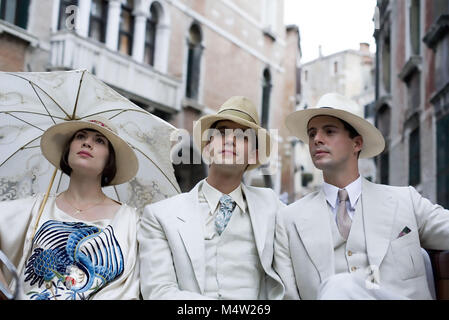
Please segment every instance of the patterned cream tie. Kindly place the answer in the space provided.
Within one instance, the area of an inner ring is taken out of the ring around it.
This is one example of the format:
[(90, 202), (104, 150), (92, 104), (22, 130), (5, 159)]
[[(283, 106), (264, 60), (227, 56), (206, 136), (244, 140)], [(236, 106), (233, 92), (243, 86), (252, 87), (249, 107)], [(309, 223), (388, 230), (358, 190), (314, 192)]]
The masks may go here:
[(215, 223), (216, 229), (220, 236), (226, 227), (232, 215), (232, 213), (236, 205), (236, 202), (228, 195), (225, 194), (220, 198), (219, 203), (219, 211), (218, 211), (215, 219)]
[(347, 240), (351, 226), (352, 221), (347, 211), (346, 206), (346, 201), (348, 198), (348, 194), (346, 190), (344, 189), (339, 189), (338, 194), (339, 198), (339, 202), (337, 212), (337, 226), (340, 233), (343, 238)]

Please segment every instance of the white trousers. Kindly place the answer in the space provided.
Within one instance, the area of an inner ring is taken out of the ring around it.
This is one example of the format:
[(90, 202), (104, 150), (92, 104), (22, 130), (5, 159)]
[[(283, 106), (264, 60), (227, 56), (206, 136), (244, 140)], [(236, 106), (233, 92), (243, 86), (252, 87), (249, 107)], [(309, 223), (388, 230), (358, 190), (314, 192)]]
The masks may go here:
[(363, 278), (354, 274), (342, 273), (330, 277), (321, 284), (318, 294), (318, 300), (403, 300), (408, 299), (407, 297), (397, 294), (379, 286), (375, 287), (367, 285), (367, 284)]

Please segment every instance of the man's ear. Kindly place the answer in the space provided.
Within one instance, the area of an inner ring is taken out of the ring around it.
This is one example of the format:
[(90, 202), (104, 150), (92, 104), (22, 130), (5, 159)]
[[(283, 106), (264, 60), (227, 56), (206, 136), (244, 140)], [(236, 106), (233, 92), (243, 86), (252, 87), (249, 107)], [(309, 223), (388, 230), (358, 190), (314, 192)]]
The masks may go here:
[(362, 150), (363, 146), (363, 137), (360, 135), (354, 138), (353, 137), (354, 147), (354, 151), (358, 153)]

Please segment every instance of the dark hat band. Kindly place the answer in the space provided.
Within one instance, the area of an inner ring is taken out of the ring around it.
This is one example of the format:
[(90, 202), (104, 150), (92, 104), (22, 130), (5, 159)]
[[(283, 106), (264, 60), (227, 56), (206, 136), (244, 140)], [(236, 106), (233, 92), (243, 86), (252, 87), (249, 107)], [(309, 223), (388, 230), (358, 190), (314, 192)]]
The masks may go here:
[(257, 124), (257, 123), (252, 116), (245, 112), (237, 109), (228, 108), (218, 112), (217, 114), (221, 114), (227, 111), (233, 111), (238, 112), (244, 115), (245, 116), (247, 116), (243, 118), (246, 120), (254, 123)]

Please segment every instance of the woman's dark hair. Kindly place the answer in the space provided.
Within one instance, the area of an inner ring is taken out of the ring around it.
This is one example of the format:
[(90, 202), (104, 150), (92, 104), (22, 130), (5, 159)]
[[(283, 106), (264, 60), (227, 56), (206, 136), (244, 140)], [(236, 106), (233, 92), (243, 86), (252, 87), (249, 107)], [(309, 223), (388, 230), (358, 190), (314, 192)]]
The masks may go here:
[[(108, 140), (108, 144), (109, 154), (108, 159), (102, 173), (101, 182), (101, 187), (108, 186), (110, 182), (114, 179), (117, 170), (116, 165), (116, 161), (115, 152), (111, 144)], [(80, 130), (78, 130), (68, 141), (64, 147), (62, 155), (60, 161), (60, 167), (63, 172), (69, 176), (71, 175), (72, 169), (68, 163), (68, 158), (70, 150), (70, 146), (76, 135)], [(97, 132), (96, 130), (88, 129), (84, 129), (87, 131), (92, 131)]]

